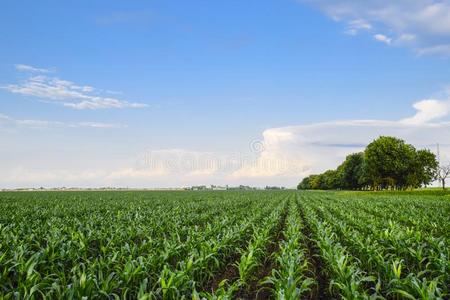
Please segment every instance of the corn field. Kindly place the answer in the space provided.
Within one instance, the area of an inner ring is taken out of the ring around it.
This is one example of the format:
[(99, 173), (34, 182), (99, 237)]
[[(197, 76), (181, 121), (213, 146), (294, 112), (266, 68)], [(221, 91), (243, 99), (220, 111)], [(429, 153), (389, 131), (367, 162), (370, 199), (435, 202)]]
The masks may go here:
[(450, 197), (446, 195), (303, 191), (231, 191), (199, 192), (173, 191), (168, 192), (120, 191), (44, 192), (0, 192), (0, 299), (367, 299), (450, 299)]

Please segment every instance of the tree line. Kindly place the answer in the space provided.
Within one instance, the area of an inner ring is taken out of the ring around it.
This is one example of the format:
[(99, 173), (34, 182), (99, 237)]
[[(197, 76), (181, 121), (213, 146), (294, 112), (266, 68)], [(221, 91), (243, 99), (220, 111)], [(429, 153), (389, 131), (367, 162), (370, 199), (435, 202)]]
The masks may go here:
[(321, 174), (311, 175), (303, 179), (298, 185), (297, 189), (319, 189), (368, 190), (399, 189), (417, 188), (428, 185), (434, 180), (439, 169), (439, 165), (435, 155), (429, 150), (417, 150), (414, 146), (407, 144), (404, 140), (388, 136), (381, 136), (369, 144), (364, 151), (348, 155), (343, 163), (333, 170), (328, 170)]

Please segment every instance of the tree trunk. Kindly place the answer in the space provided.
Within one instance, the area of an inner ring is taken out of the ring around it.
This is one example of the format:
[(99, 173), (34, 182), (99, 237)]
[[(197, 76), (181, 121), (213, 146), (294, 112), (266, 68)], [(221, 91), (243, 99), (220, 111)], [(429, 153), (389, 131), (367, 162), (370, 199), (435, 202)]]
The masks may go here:
[(446, 189), (445, 184), (445, 178), (441, 179), (442, 181), (442, 187), (444, 191)]

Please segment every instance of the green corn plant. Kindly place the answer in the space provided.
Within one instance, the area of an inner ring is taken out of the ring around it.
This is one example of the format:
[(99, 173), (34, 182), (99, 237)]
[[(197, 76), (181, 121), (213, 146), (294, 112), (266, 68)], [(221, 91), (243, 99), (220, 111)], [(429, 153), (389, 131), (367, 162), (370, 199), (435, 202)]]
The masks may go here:
[[(284, 240), (279, 242), (277, 254), (272, 255), (275, 266), (267, 280), (272, 280), (273, 296), (281, 299), (304, 298), (312, 286), (313, 274), (307, 271), (310, 253), (305, 249), (304, 224), (311, 230), (312, 237), (306, 239), (316, 247), (324, 268), (323, 273), (334, 297), (358, 298), (419, 299), (448, 299), (450, 295), (450, 240), (448, 236), (450, 203), (448, 196), (429, 195), (418, 192), (397, 193), (262, 191), (188, 192), (182, 191), (159, 192), (135, 191), (75, 191), (43, 192), (0, 192), (0, 298), (5, 299), (162, 299), (191, 298), (197, 296), (202, 298), (233, 299), (241, 289), (249, 289), (248, 283), (263, 279), (254, 277), (255, 272), (267, 256), (266, 248), (274, 239), (273, 233), (286, 199), (299, 197), (299, 206), (289, 204)], [(205, 291), (205, 287), (228, 265), (234, 263), (240, 278), (224, 282), (216, 291)], [(239, 258), (231, 262), (237, 253)]]
[(305, 296), (310, 290), (315, 283), (315, 280), (307, 275), (309, 264), (305, 254), (307, 251), (304, 244), (305, 238), (302, 234), (302, 226), (300, 220), (300, 216), (296, 210), (296, 206), (291, 204), (287, 218), (287, 225), (284, 232), (285, 240), (281, 242), (280, 249), (276, 256), (277, 268), (273, 269), (271, 275), (265, 279), (265, 283), (269, 283), (273, 286), (272, 290), (273, 294), (276, 299), (298, 299)]

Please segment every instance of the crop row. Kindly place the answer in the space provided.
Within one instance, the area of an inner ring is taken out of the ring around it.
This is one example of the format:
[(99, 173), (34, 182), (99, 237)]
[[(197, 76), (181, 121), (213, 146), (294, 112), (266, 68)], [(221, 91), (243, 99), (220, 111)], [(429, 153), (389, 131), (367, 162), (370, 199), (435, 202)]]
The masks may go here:
[(268, 299), (448, 299), (450, 291), (450, 253), (448, 229), (450, 225), (450, 203), (447, 198), (414, 196), (341, 192), (270, 191), (228, 192), (68, 192), (0, 193), (0, 285), (0, 299)]
[[(416, 222), (416, 226), (411, 224), (412, 215), (407, 215), (411, 207), (402, 214), (399, 210), (397, 214), (403, 221), (399, 222), (383, 216), (383, 206), (373, 205), (366, 199), (365, 209), (362, 209), (363, 200), (341, 199), (330, 194), (312, 193), (303, 198), (302, 204), (305, 208), (310, 223), (315, 225), (317, 229), (317, 242), (322, 250), (322, 254), (327, 261), (327, 250), (334, 249), (332, 255), (340, 254), (341, 265), (348, 265), (354, 278), (350, 278), (344, 287), (351, 287), (357, 290), (338, 289), (341, 296), (360, 295), (359, 298), (398, 298), (421, 299), (443, 299), (448, 296), (449, 280), (449, 260), (448, 235), (438, 235), (439, 229), (432, 234), (426, 232), (431, 221)], [(336, 285), (337, 275), (331, 274), (331, 280), (330, 288)], [(441, 220), (439, 224), (448, 226), (448, 222)], [(395, 202), (386, 203), (386, 207), (393, 206)], [(404, 202), (397, 205), (403, 206)], [(439, 220), (440, 216), (435, 216)]]
[[(182, 195), (171, 193), (168, 199), (163, 192), (159, 198), (147, 193), (128, 195), (124, 198), (103, 198), (104, 193), (78, 194), (72, 198), (61, 192), (58, 196), (67, 198), (37, 201), (37, 205), (30, 205), (20, 198), (15, 201), (8, 199), (3, 204), (9, 207), (0, 226), (0, 297), (25, 299), (40, 298), (78, 299), (87, 296), (98, 298), (169, 298), (186, 294), (197, 284), (201, 284), (212, 276), (214, 270), (221, 267), (226, 256), (251, 235), (255, 223), (260, 222), (277, 204), (278, 199), (261, 195), (267, 199), (266, 206), (260, 206), (254, 198), (240, 194), (228, 194), (226, 199), (220, 194), (215, 195), (198, 193), (195, 198), (187, 199)], [(36, 217), (28, 219), (29, 214)], [(60, 206), (61, 211), (53, 206)], [(38, 217), (35, 210), (40, 212)]]

